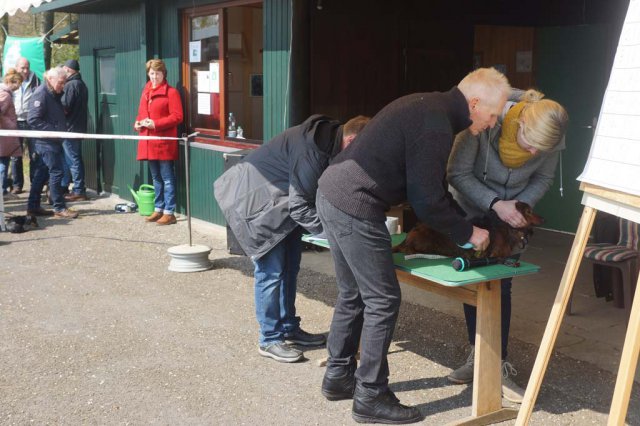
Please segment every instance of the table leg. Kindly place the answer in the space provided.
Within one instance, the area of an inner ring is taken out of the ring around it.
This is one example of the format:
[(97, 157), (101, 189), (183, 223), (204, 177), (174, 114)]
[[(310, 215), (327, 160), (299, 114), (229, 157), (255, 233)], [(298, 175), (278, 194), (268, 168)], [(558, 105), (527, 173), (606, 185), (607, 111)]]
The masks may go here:
[(501, 383), (501, 302), (500, 279), (477, 285), (477, 319), (475, 349), (474, 374), (472, 405), (472, 416), (450, 424), (459, 425), (483, 425), (495, 423), (517, 417), (517, 409), (507, 408), (502, 408)]

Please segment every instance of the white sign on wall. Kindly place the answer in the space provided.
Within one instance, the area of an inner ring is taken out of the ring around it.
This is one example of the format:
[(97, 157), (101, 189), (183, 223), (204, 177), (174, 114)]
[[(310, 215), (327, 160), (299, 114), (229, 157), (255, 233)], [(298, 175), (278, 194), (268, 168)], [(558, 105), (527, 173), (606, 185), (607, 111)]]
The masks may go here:
[(634, 195), (640, 195), (640, 0), (631, 0), (620, 38), (594, 137), (585, 169), (577, 180)]

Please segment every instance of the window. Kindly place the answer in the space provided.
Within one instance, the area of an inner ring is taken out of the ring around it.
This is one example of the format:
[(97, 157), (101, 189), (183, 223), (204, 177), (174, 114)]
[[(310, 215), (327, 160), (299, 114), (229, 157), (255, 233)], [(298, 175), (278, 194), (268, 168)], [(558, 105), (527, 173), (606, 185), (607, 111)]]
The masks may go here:
[(114, 95), (116, 94), (115, 73), (115, 56), (99, 56), (98, 60), (99, 88), (99, 94), (107, 94)]
[[(263, 133), (262, 77), (262, 3), (249, 2), (245, 3), (235, 1), (232, 6), (205, 6), (187, 9), (183, 13), (183, 69), (184, 83), (187, 99), (186, 106), (187, 110), (186, 123), (190, 131), (199, 131), (203, 136), (199, 142), (212, 142), (219, 140), (237, 142), (244, 141), (260, 143)], [(229, 132), (229, 114), (233, 115), (238, 132)]]

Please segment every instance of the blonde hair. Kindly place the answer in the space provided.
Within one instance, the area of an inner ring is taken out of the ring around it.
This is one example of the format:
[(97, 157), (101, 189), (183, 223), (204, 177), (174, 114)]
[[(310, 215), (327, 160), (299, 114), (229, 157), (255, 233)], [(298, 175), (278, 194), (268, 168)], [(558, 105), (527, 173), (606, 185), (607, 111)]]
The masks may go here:
[(525, 106), (520, 114), (519, 121), (523, 127), (523, 133), (528, 144), (541, 151), (549, 151), (555, 148), (563, 138), (566, 131), (568, 120), (568, 115), (565, 109), (558, 103), (549, 99), (543, 99), (544, 94), (534, 89), (528, 89), (521, 98), (521, 101), (526, 102)]
[(23, 80), (23, 76), (14, 68), (9, 68), (6, 73), (3, 79), (4, 84), (13, 84), (17, 83), (18, 85), (22, 84)]
[(148, 73), (151, 69), (155, 71), (159, 71), (163, 73), (166, 78), (167, 72), (167, 71), (165, 63), (160, 59), (152, 59), (146, 62), (146, 72)]
[(477, 98), (491, 106), (497, 106), (503, 101), (507, 99), (511, 92), (510, 84), (505, 76), (494, 68), (479, 68), (466, 75), (460, 82), (457, 87), (464, 95), (467, 100)]
[(370, 117), (365, 116), (361, 115), (357, 115), (359, 116), (354, 117), (345, 123), (343, 127), (343, 135), (346, 136), (357, 135), (365, 126), (370, 120)]

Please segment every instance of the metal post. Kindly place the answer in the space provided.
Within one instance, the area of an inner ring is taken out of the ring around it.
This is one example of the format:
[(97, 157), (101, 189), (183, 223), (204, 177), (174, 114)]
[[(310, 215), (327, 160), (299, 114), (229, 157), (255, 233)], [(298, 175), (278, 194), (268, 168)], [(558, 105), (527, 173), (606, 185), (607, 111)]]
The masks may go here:
[(189, 149), (189, 139), (199, 133), (196, 132), (189, 135), (183, 134), (183, 138), (185, 149), (185, 163), (186, 203), (186, 211), (188, 227), (189, 239), (189, 246), (192, 246), (192, 233), (191, 224), (190, 201), (190, 172)]

